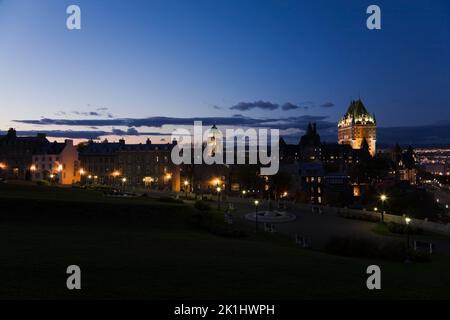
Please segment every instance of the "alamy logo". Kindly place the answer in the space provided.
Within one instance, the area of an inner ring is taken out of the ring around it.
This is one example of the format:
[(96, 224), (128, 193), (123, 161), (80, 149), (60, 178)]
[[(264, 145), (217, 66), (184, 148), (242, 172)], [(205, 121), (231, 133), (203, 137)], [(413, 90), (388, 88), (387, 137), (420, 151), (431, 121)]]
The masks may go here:
[(80, 30), (81, 28), (81, 8), (77, 5), (71, 5), (67, 7), (66, 12), (69, 16), (67, 18), (66, 23), (67, 29), (72, 30)]
[(375, 5), (371, 5), (367, 8), (366, 13), (371, 15), (367, 18), (366, 25), (369, 30), (380, 30), (381, 28), (381, 10), (379, 6)]
[(380, 290), (381, 288), (381, 270), (379, 266), (377, 265), (371, 265), (367, 267), (366, 273), (370, 275), (366, 281), (366, 285), (369, 290), (373, 290), (375, 289)]
[(184, 164), (205, 164), (209, 165), (216, 164), (225, 164), (229, 165), (238, 164), (261, 164), (260, 175), (275, 175), (279, 169), (279, 129), (260, 129), (249, 128), (245, 130), (241, 128), (233, 129), (227, 128), (224, 135), (215, 125), (207, 130), (203, 130), (202, 121), (195, 121), (193, 129), (193, 142), (191, 133), (188, 129), (182, 128), (176, 129), (172, 134), (172, 141), (175, 140), (179, 143), (172, 149), (171, 158), (172, 162), (177, 165)]
[(80, 290), (81, 288), (81, 270), (79, 266), (75, 265), (71, 265), (67, 267), (66, 273), (70, 275), (67, 279), (66, 284), (66, 285), (69, 290), (73, 290), (75, 289)]

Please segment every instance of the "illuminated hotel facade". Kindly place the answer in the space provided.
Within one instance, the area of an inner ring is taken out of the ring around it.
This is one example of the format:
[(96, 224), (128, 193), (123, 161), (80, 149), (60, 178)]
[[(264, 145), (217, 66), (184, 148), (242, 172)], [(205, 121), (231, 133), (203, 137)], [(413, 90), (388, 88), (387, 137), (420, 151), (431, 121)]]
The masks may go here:
[(362, 149), (365, 140), (367, 142), (367, 146), (371, 155), (374, 156), (376, 152), (376, 122), (375, 115), (369, 113), (360, 99), (351, 101), (350, 105), (345, 115), (338, 123), (338, 143), (350, 145), (354, 149)]

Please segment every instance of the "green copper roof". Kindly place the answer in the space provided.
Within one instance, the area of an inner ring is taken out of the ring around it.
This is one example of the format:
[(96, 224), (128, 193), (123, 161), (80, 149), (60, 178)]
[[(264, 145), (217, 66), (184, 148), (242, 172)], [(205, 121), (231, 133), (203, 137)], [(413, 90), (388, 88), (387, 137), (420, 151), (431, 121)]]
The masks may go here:
[(354, 116), (354, 117), (366, 115), (370, 115), (369, 114), (363, 103), (360, 99), (356, 100), (352, 100), (346, 114)]

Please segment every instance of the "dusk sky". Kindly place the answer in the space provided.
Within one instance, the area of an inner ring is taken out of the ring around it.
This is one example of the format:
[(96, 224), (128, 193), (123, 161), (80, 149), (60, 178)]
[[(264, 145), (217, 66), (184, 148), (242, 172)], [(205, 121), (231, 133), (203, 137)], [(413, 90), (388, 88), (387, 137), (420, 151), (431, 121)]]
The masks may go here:
[[(344, 114), (351, 99), (361, 97), (370, 112), (375, 113), (380, 127), (416, 126), (450, 120), (450, 0), (420, 1), (349, 1), (323, 0), (310, 1), (188, 0), (169, 1), (63, 0), (0, 0), (0, 131), (13, 127), (20, 131), (89, 130), (124, 135), (127, 130), (130, 135), (169, 132), (171, 127), (161, 129), (156, 122), (120, 121), (116, 119), (142, 119), (161, 116), (174, 118), (172, 122), (189, 122), (191, 117), (222, 117), (230, 123), (243, 118), (252, 125), (266, 118), (273, 120), (288, 118), (281, 127), (288, 133), (298, 133), (309, 120), (317, 120), (326, 129)], [(69, 31), (66, 27), (66, 7), (71, 4), (80, 5), (82, 12), (82, 30)], [(380, 5), (382, 14), (382, 30), (366, 29), (366, 8), (372, 4)], [(88, 124), (70, 121), (88, 119)], [(12, 120), (32, 120), (25, 123)]]

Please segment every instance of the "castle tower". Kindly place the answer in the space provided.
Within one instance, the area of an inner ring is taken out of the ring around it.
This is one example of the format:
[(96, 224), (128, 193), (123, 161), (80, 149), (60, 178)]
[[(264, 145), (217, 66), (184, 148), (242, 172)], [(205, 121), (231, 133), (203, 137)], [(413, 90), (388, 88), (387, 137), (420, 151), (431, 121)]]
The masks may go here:
[(376, 151), (376, 122), (375, 115), (369, 113), (360, 98), (356, 101), (352, 100), (348, 109), (345, 115), (338, 123), (338, 144), (349, 144), (354, 149), (361, 149), (364, 139), (366, 140), (368, 145), (371, 156), (374, 156)]
[(207, 141), (208, 152), (209, 156), (215, 156), (216, 154), (220, 154), (222, 149), (221, 146), (221, 134), (215, 124), (214, 124), (209, 131)]

